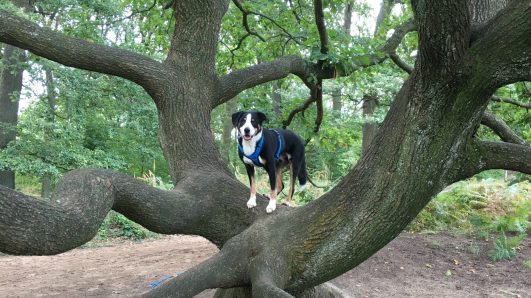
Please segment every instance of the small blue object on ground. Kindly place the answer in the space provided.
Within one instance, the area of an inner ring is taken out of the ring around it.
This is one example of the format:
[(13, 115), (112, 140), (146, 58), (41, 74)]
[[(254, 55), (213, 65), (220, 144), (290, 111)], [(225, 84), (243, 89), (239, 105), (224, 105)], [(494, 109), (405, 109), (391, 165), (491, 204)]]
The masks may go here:
[(158, 280), (154, 281), (150, 283), (151, 289), (155, 289), (156, 288), (168, 280), (172, 278), (177, 276), (183, 272), (178, 272), (174, 275), (166, 275), (162, 278)]

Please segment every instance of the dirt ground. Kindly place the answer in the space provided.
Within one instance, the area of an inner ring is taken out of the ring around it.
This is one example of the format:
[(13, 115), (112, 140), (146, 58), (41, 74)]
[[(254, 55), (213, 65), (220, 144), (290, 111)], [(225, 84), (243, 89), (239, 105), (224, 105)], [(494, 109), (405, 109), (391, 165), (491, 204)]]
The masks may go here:
[[(531, 270), (524, 267), (523, 262), (531, 257), (531, 241), (528, 237), (518, 251), (517, 257), (510, 261), (492, 262), (486, 253), (492, 248), (492, 242), (445, 234), (432, 235), (402, 234), (375, 255), (358, 267), (333, 280), (335, 284), (353, 297), (531, 297)], [(135, 296), (150, 289), (150, 283), (181, 272), (203, 260), (218, 250), (204, 238), (187, 236), (169, 236), (161, 239), (139, 243), (126, 242), (115, 243), (110, 247), (81, 248), (55, 256), (16, 257), (0, 255), (0, 297), (128, 297)], [(199, 297), (212, 297), (213, 290), (202, 293)]]

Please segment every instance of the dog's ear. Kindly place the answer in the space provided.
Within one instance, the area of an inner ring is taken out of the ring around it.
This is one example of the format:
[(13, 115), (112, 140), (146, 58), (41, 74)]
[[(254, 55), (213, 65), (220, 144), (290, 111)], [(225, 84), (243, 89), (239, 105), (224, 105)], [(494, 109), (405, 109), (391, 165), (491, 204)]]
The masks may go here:
[(267, 121), (267, 118), (265, 114), (261, 112), (257, 112), (257, 115), (258, 121), (260, 124), (264, 122), (265, 121)]
[(238, 111), (240, 112), (236, 112), (232, 114), (232, 123), (234, 127), (237, 127), (239, 121), (241, 117), (244, 112)]

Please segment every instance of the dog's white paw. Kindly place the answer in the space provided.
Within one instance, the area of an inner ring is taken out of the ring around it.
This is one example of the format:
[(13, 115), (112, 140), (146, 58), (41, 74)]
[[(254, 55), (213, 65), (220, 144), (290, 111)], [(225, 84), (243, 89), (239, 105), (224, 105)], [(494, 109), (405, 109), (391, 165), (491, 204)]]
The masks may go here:
[(276, 208), (276, 201), (274, 200), (270, 200), (268, 206), (266, 208), (266, 212), (269, 213), (273, 212)]
[(256, 197), (252, 197), (248, 200), (247, 205), (247, 206), (249, 209), (255, 207), (257, 205), (256, 201)]
[(300, 192), (303, 192), (305, 189), (307, 185), (305, 184), (301, 185), (300, 186)]

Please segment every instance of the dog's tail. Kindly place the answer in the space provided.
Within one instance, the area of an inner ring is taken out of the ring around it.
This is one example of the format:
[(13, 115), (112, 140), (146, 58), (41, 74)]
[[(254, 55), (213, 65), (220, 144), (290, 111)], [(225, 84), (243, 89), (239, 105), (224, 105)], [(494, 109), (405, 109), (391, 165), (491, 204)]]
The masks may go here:
[(329, 185), (321, 185), (315, 184), (308, 176), (307, 179), (314, 187), (319, 188), (325, 189), (323, 188), (328, 188)]
[(305, 158), (302, 159), (301, 167), (298, 174), (298, 178), (300, 187), (300, 191), (302, 191), (305, 189), (307, 181), (308, 181), (308, 175), (306, 165)]
[(308, 175), (305, 159), (303, 159), (300, 170), (298, 176), (300, 187), (300, 191), (302, 191), (305, 189), (307, 181), (308, 182), (310, 182), (314, 187), (321, 188), (326, 188), (329, 186), (318, 185), (313, 182)]

